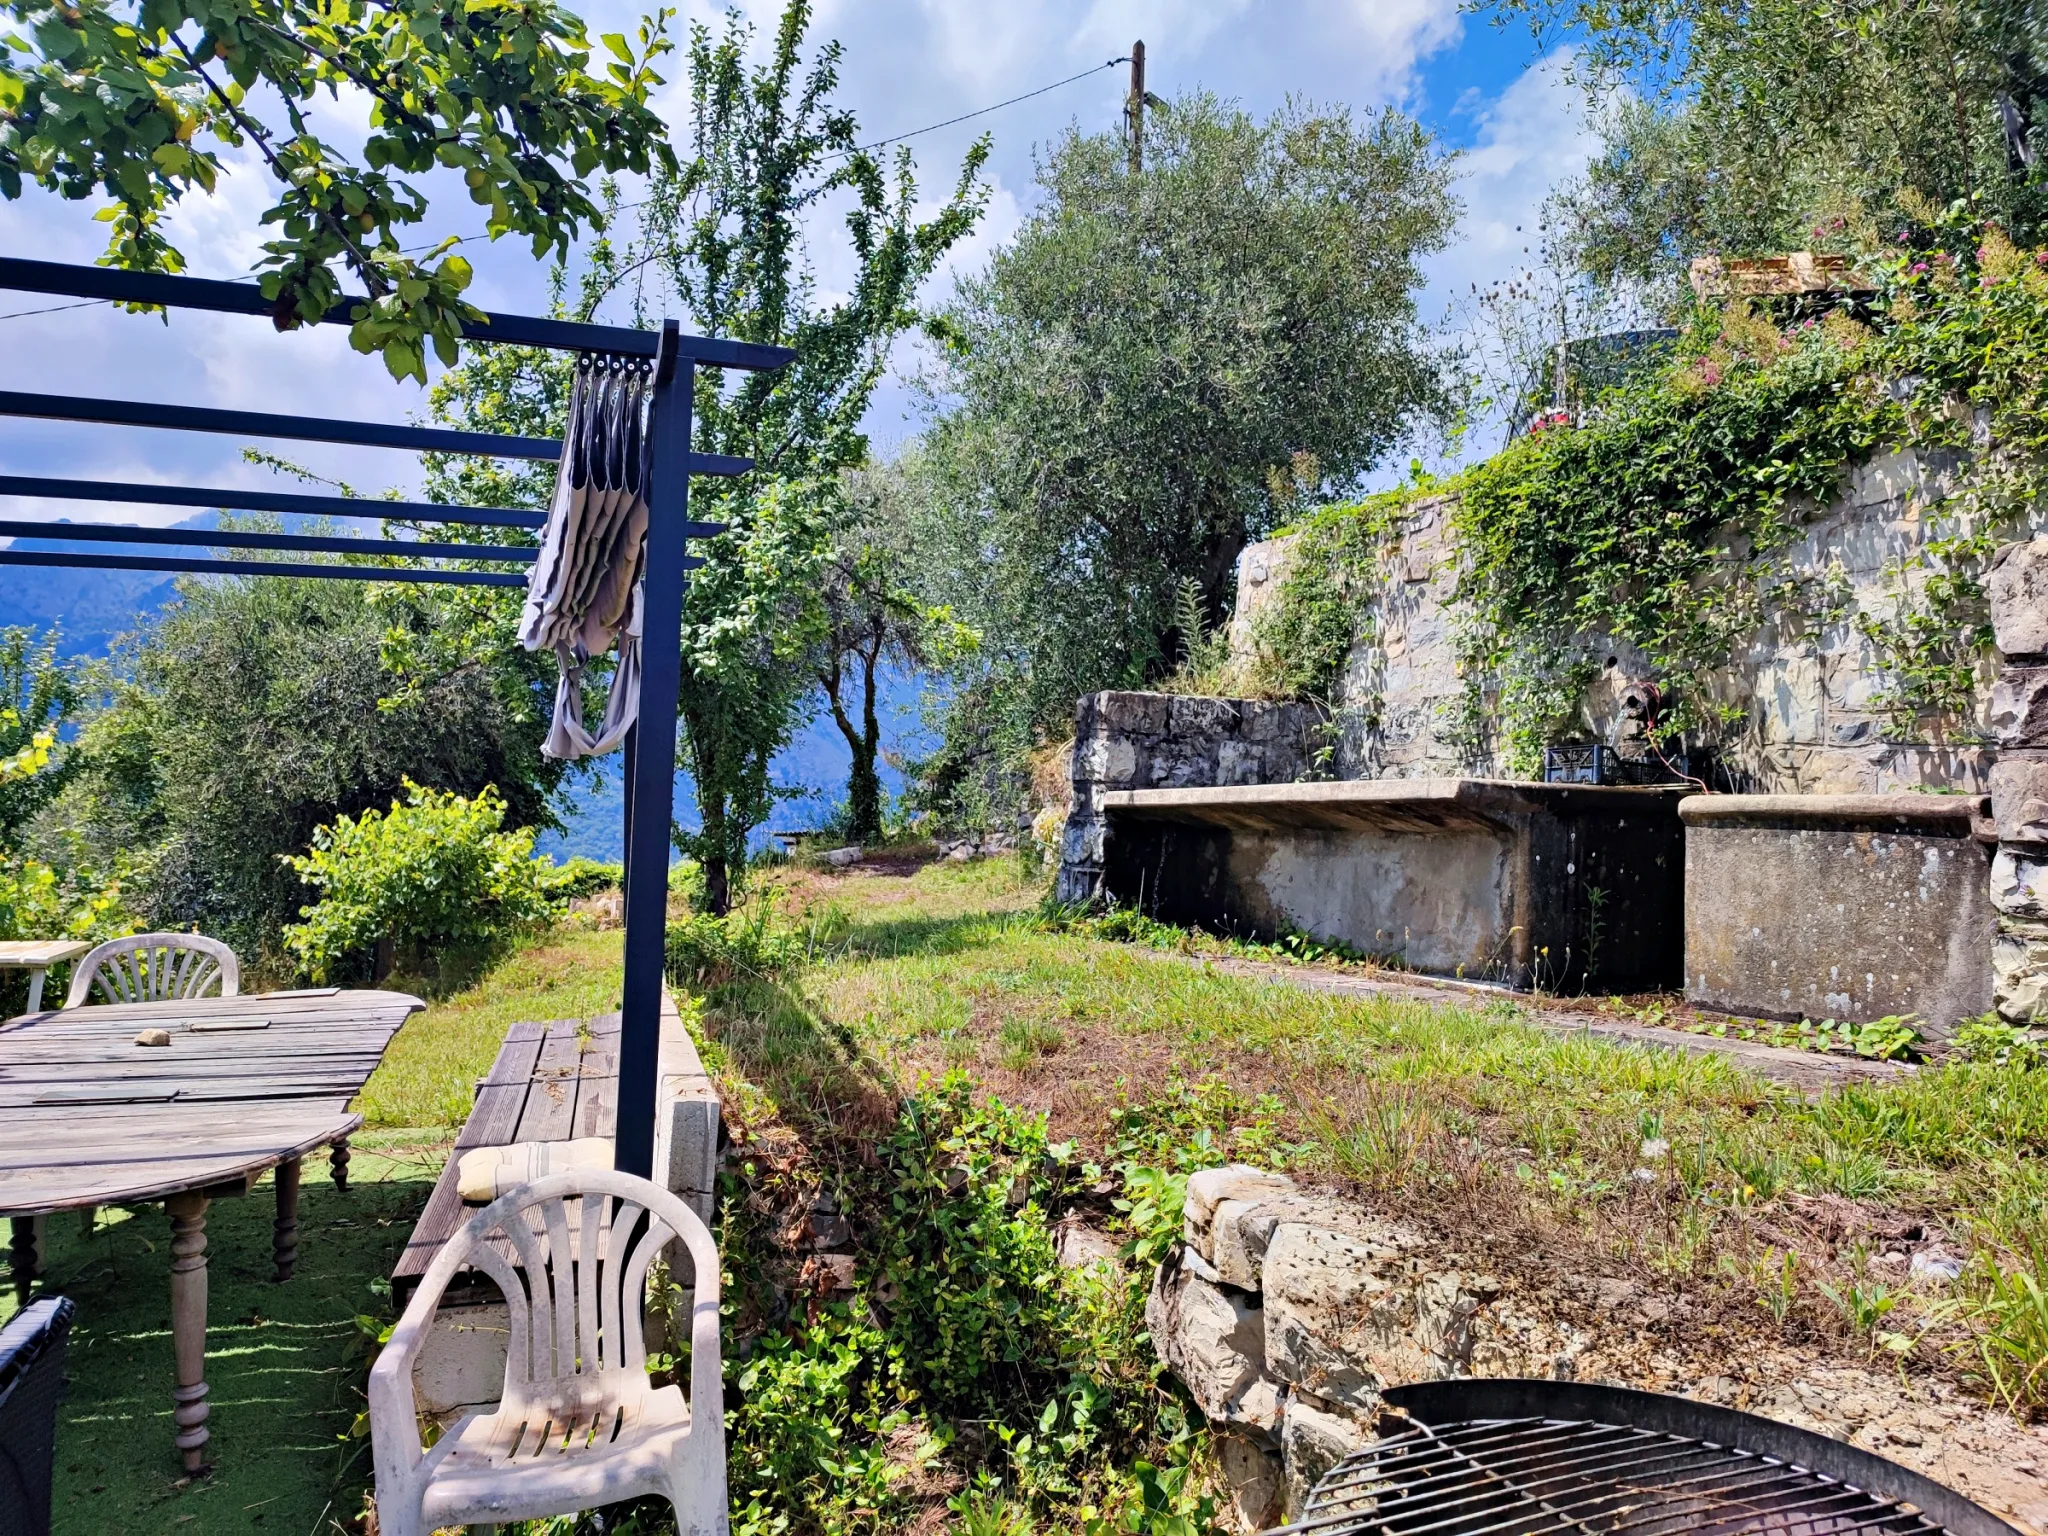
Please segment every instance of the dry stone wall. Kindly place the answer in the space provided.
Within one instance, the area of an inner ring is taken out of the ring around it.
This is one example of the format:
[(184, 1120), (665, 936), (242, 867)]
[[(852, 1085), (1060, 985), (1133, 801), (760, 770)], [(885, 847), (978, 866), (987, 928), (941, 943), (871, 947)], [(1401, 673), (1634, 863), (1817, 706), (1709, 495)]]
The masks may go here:
[(1494, 1278), (1443, 1265), (1418, 1235), (1341, 1202), (1305, 1193), (1287, 1178), (1240, 1165), (1197, 1173), (1188, 1179), (1182, 1250), (1158, 1270), (1147, 1306), (1147, 1328), (1165, 1363), (1179, 1376), (1219, 1436), (1234, 1526), (1250, 1532), (1295, 1516), (1318, 1477), (1370, 1437), (1385, 1386), (1457, 1375), (1552, 1375), (1572, 1349), (1572, 1340), (1515, 1307)]
[(1322, 712), (1303, 704), (1113, 691), (1083, 697), (1077, 704), (1076, 735), (1071, 763), (1072, 805), (1064, 832), (1057, 897), (1064, 901), (1091, 901), (1098, 893), (1102, 874), (1105, 830), (1099, 796), (1113, 790), (1291, 782), (1308, 775), (1321, 734)]
[[(1321, 1475), (1375, 1434), (1384, 1390), (1419, 1381), (1496, 1375), (1594, 1381), (1683, 1394), (1765, 1415), (1884, 1454), (1950, 1485), (2032, 1536), (2048, 1536), (2048, 1425), (2021, 1425), (1946, 1382), (1875, 1362), (1866, 1367), (1754, 1336), (1739, 1342), (1680, 1291), (1616, 1275), (1570, 1272), (1495, 1276), (1408, 1228), (1254, 1167), (1235, 1166), (1196, 1173), (1188, 1181), (1181, 1250), (1154, 1275), (1146, 1322), (1155, 1347), (1210, 1421), (1228, 1497), (1224, 1523), (1247, 1534), (1297, 1516)], [(1913, 1252), (1887, 1246), (1870, 1263), (1908, 1285), (1952, 1257), (1932, 1233)]]
[[(1922, 788), (1984, 792), (1991, 762), (1993, 661), (1984, 662), (1968, 718), (1901, 731), (1888, 718), (1882, 695), (1893, 685), (1882, 649), (1857, 615), (1891, 626), (1902, 611), (1924, 603), (1929, 542), (1955, 535), (1964, 516), (1950, 498), (1960, 463), (1952, 457), (1898, 451), (1853, 468), (1838, 499), (1812, 516), (1802, 538), (1774, 561), (1757, 628), (1708, 682), (1713, 697), (1738, 712), (1744, 723), (1719, 756), (1730, 777), (1716, 786), (1756, 793), (1867, 793)], [(1337, 692), (1334, 777), (1364, 778), (1460, 775), (1509, 776), (1499, 745), (1466, 740), (1466, 684), (1457, 657), (1455, 495), (1414, 501), (1401, 516), (1384, 551), (1368, 638), (1353, 650)], [(1577, 645), (1600, 672), (1581, 705), (1584, 739), (1612, 741), (1627, 729), (1620, 705), (1630, 683), (1652, 675), (1647, 659), (1635, 647), (1588, 634)], [(1292, 538), (1251, 545), (1240, 560), (1232, 650), (1249, 664), (1261, 615), (1276, 602), (1295, 557)]]
[(1998, 1012), (2013, 1022), (2031, 1022), (2048, 1015), (2048, 537), (2007, 546), (1996, 556), (1987, 582), (1995, 639), (2005, 662), (1992, 696), (1991, 719), (2000, 753), (1990, 775), (1992, 807), (2000, 842), (1991, 873), (1991, 901), (1998, 914), (1993, 953), (1993, 994)]

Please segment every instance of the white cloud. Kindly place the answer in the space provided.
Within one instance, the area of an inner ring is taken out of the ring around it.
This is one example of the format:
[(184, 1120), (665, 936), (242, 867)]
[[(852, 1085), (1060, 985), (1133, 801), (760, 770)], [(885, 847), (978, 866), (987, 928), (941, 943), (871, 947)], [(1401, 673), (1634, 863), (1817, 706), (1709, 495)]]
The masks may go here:
[(1599, 136), (1587, 117), (1583, 93), (1565, 77), (1570, 55), (1560, 50), (1530, 65), (1478, 119), (1476, 142), (1464, 157), (1460, 187), (1468, 208), (1455, 246), (1438, 264), (1437, 279), (1485, 281), (1503, 274), (1534, 241), (1537, 219), (1544, 201), (1558, 185), (1583, 172), (1598, 150)]

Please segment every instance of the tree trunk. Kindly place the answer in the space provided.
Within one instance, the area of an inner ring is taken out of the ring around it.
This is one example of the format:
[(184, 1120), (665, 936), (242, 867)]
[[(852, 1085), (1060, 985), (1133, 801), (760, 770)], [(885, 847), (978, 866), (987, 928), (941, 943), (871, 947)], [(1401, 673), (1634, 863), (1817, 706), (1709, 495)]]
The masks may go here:
[(723, 795), (700, 793), (700, 807), (704, 820), (702, 841), (705, 906), (709, 914), (720, 917), (726, 915), (731, 906), (729, 868), (726, 853), (726, 809)]
[(850, 748), (847, 836), (852, 843), (867, 844), (878, 840), (882, 832), (881, 789), (877, 768), (879, 752), (879, 727), (876, 706), (876, 658), (863, 654), (863, 683), (862, 720), (857, 727), (839, 696), (844, 675), (836, 663), (820, 675), (835, 723)]

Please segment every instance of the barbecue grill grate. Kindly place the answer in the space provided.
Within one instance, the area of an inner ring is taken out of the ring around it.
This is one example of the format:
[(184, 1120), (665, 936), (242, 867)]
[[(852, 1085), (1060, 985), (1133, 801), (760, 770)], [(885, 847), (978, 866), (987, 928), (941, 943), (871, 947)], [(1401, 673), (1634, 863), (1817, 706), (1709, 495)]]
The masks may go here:
[(1754, 1416), (1655, 1394), (1547, 1382), (1438, 1383), (1391, 1391), (1382, 1437), (1336, 1464), (1317, 1484), (1297, 1522), (1281, 1530), (1318, 1536), (1780, 1536), (1991, 1536), (2011, 1529), (1952, 1491), (1866, 1452)]

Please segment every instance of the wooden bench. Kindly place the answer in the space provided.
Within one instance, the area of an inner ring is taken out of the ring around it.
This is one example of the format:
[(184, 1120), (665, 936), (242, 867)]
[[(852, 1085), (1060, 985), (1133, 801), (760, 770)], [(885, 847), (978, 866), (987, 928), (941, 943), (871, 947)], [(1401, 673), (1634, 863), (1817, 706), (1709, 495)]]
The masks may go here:
[[(468, 1119), (392, 1274), (393, 1304), (402, 1310), (442, 1246), (474, 1212), (460, 1196), (458, 1162), (471, 1148), (613, 1136), (616, 1128), (620, 1016), (616, 1012), (590, 1019), (513, 1023), (488, 1074), (479, 1082)], [(421, 1411), (439, 1415), (496, 1401), (502, 1388), (508, 1313), (495, 1284), (471, 1270), (449, 1287), (413, 1376)], [(655, 1177), (690, 1204), (708, 1224), (713, 1212), (720, 1109), (718, 1097), (672, 1000), (663, 996), (655, 1157)]]

